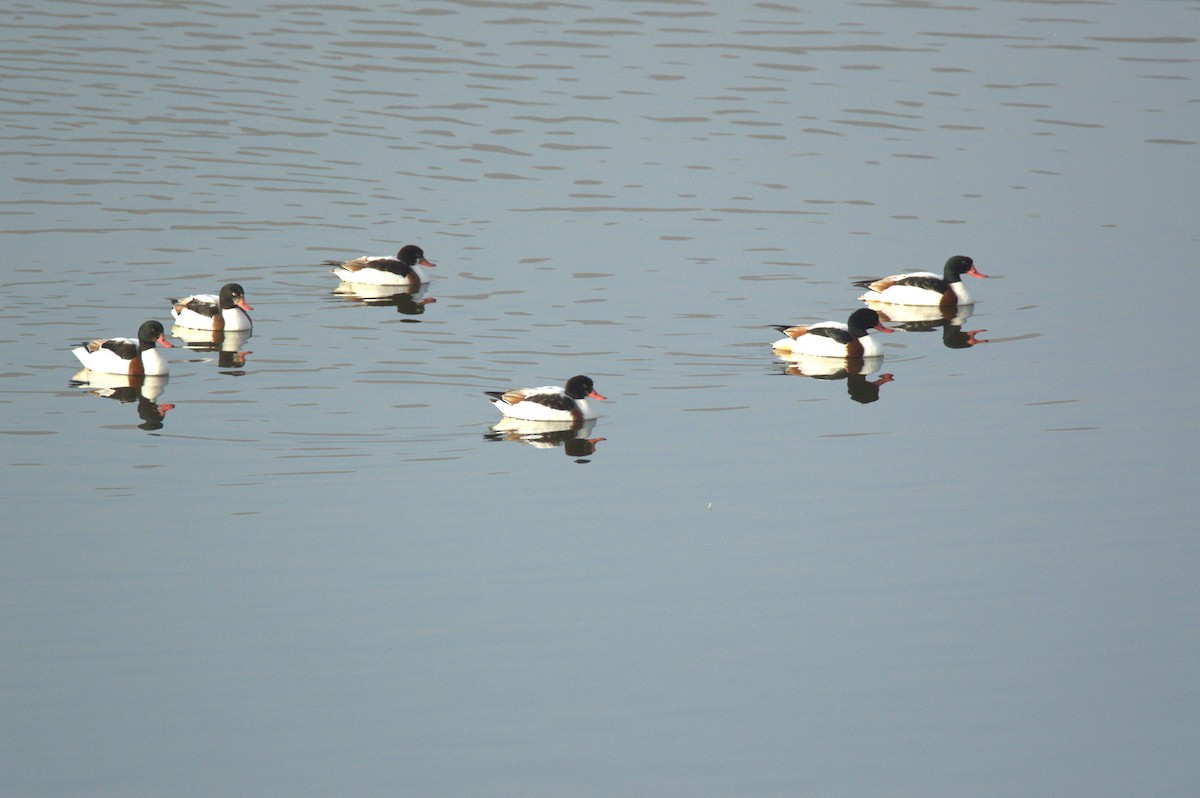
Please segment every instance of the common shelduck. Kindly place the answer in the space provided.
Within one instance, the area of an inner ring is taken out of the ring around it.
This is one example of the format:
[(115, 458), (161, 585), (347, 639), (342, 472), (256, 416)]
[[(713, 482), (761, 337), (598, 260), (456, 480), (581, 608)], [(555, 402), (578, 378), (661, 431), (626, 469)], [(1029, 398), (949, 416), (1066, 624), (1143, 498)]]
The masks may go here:
[(772, 327), (784, 333), (785, 337), (773, 343), (773, 348), (777, 351), (794, 354), (838, 358), (853, 358), (876, 357), (883, 353), (877, 341), (869, 336), (868, 331), (872, 329), (887, 333), (894, 331), (881, 323), (878, 313), (868, 308), (861, 308), (851, 313), (846, 323), (828, 321), (811, 325), (797, 326), (776, 325)]
[(957, 255), (946, 260), (942, 277), (930, 272), (913, 272), (894, 275), (882, 278), (858, 281), (852, 284), (869, 290), (858, 298), (862, 301), (876, 301), (902, 305), (936, 306), (950, 308), (969, 304), (973, 302), (961, 280), (962, 275), (967, 274), (979, 278), (988, 277), (978, 271), (970, 257)]
[(567, 381), (565, 387), (549, 386), (534, 388), (514, 389), (504, 392), (484, 392), (493, 398), (492, 402), (506, 417), (535, 421), (562, 421), (578, 423), (596, 417), (588, 398), (602, 400), (606, 398), (595, 391), (592, 378), (578, 374)]
[(95, 372), (136, 376), (163, 376), (168, 374), (168, 363), (157, 349), (156, 344), (170, 349), (172, 345), (166, 340), (163, 325), (155, 320), (148, 320), (139, 327), (137, 339), (123, 338), (98, 339), (83, 343), (71, 351), (86, 369)]
[(252, 321), (248, 314), (253, 308), (247, 304), (243, 287), (236, 283), (228, 283), (222, 287), (217, 295), (209, 294), (197, 294), (171, 300), (172, 308), (171, 312), (177, 326), (191, 329), (238, 332), (252, 329)]
[(343, 262), (332, 260), (324, 261), (325, 265), (334, 266), (333, 273), (344, 282), (374, 285), (407, 286), (414, 289), (427, 282), (429, 277), (418, 267), (434, 268), (436, 265), (427, 260), (422, 249), (418, 246), (409, 244), (402, 247), (395, 257), (381, 256), (365, 256)]

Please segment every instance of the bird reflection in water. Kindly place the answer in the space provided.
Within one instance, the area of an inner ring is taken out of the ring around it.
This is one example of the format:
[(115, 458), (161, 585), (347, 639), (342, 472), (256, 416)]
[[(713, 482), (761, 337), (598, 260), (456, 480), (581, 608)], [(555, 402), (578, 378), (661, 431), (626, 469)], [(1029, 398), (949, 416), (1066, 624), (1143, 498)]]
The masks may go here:
[(515, 441), (546, 449), (562, 447), (566, 456), (575, 458), (577, 463), (586, 463), (588, 458), (596, 453), (598, 443), (606, 439), (599, 437), (589, 437), (595, 425), (595, 419), (585, 420), (579, 423), (531, 421), (505, 417), (484, 434), (484, 439), (492, 441)]
[(405, 290), (393, 285), (392, 286), (342, 282), (333, 290), (334, 294), (355, 302), (373, 306), (390, 306), (395, 308), (397, 313), (408, 316), (418, 316), (424, 314), (426, 306), (437, 302), (436, 298), (423, 296), (423, 290)]
[(217, 352), (217, 368), (224, 370), (220, 373), (243, 377), (246, 373), (244, 369), (247, 357), (253, 353), (242, 349), (252, 334), (251, 330), (235, 331), (189, 329), (177, 325), (172, 328), (171, 335), (183, 341), (188, 349), (198, 352)]
[(986, 330), (963, 330), (962, 326), (972, 314), (972, 305), (960, 306), (956, 308), (946, 308), (891, 304), (874, 301), (866, 301), (867, 305), (878, 313), (881, 319), (892, 325), (894, 329), (910, 332), (932, 332), (941, 329), (943, 346), (953, 349), (964, 349), (990, 341), (975, 337)]
[(880, 398), (880, 389), (883, 384), (893, 381), (894, 377), (891, 373), (883, 373), (872, 379), (867, 378), (882, 366), (883, 356), (842, 359), (789, 354), (777, 352), (777, 356), (788, 364), (784, 370), (785, 374), (829, 381), (845, 380), (848, 395), (853, 401), (863, 404), (875, 402)]
[(168, 380), (167, 376), (131, 376), (104, 374), (84, 369), (76, 373), (70, 380), (70, 386), (84, 388), (93, 395), (112, 399), (124, 404), (136, 402), (138, 415), (143, 422), (137, 426), (142, 430), (153, 431), (163, 428), (166, 414), (175, 405), (156, 402), (165, 389)]

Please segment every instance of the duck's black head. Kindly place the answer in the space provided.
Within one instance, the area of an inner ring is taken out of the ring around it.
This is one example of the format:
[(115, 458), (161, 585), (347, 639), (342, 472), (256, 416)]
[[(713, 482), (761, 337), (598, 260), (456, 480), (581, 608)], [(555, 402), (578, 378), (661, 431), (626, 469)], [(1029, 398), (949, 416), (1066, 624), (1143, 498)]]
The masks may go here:
[(956, 255), (947, 260), (944, 267), (944, 279), (948, 282), (955, 282), (960, 281), (961, 276), (965, 274), (969, 274), (976, 277), (983, 278), (987, 276), (980, 273), (975, 268), (972, 258), (961, 255)]
[(436, 266), (427, 260), (421, 247), (409, 244), (402, 247), (397, 254), (397, 259), (402, 263), (408, 266), (418, 264), (432, 268)]
[(583, 375), (578, 375), (569, 379), (564, 388), (565, 392), (570, 398), (578, 400), (585, 398), (605, 399), (605, 397), (595, 392), (593, 381), (590, 377)]
[(162, 324), (156, 320), (147, 320), (139, 327), (138, 334), (138, 340), (141, 349), (153, 348), (156, 343), (172, 349), (172, 345), (165, 340), (165, 330)]
[(872, 328), (884, 332), (893, 332), (892, 328), (883, 325), (877, 312), (869, 308), (860, 308), (852, 313), (848, 319), (847, 326), (852, 334), (859, 338)]
[(222, 309), (228, 309), (236, 306), (245, 301), (244, 290), (240, 284), (234, 283), (228, 283), (221, 288), (219, 294), (219, 304)]

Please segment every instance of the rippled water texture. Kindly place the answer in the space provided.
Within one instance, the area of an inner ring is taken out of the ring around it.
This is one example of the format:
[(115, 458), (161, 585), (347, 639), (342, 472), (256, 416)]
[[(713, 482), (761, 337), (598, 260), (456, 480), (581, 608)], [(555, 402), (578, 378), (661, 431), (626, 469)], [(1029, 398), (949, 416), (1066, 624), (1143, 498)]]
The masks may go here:
[[(0, 795), (1194, 795), (1200, 707), (1195, 492), (1197, 433), (1191, 297), (1198, 259), (1195, 190), (1200, 181), (1200, 5), (1194, 2), (738, 3), (664, 2), (297, 4), (45, 2), (0, 6), (0, 234), (5, 324), (0, 329), (0, 607)], [(976, 304), (943, 314), (890, 308), (881, 357), (853, 363), (774, 355), (775, 326), (843, 320), (860, 305), (853, 281), (941, 265), (966, 253), (989, 279), (966, 278)], [(587, 374), (606, 398), (594, 423), (554, 429), (504, 424), (483, 392), (562, 383)], [(111, 379), (80, 371), (70, 348), (100, 336), (130, 336), (149, 318), (168, 327), (170, 379)], [(436, 266), (418, 291), (339, 284), (323, 261), (394, 252), (417, 242)], [(216, 292), (228, 281), (245, 286), (253, 333), (199, 334), (171, 326), (168, 298)]]

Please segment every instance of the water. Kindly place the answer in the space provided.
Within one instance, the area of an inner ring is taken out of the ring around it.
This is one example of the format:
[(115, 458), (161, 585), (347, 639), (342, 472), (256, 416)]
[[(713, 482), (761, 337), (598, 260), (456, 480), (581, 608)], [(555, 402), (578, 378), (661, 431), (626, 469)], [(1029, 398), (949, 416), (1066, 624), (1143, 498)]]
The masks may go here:
[[(1191, 504), (1197, 437), (1187, 289), (1196, 284), (1197, 3), (754, 4), (626, 2), (337, 6), (43, 2), (5, 5), (0, 53), (5, 324), (0, 335), (4, 488), (1, 760), (5, 795), (315, 794), (598, 795), (1192, 795), (1196, 790), (1198, 546)], [(857, 306), (851, 280), (939, 265), (962, 252), (993, 277), (968, 285), (979, 302), (958, 325), (884, 335), (885, 359), (872, 374), (830, 376), (773, 357), (771, 324), (842, 320)], [(236, 279), (255, 308), (253, 336), (216, 351), (170, 349), (171, 377), (155, 396), (74, 385), (73, 344), (168, 318), (166, 297), (215, 290)], [(554, 383), (588, 373), (608, 399), (584, 446), (501, 435), (482, 391)], [(437, 265), (420, 306), (341, 294), (321, 260), (394, 250), (418, 242)]]

